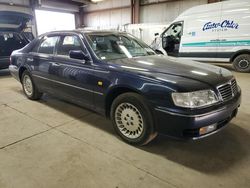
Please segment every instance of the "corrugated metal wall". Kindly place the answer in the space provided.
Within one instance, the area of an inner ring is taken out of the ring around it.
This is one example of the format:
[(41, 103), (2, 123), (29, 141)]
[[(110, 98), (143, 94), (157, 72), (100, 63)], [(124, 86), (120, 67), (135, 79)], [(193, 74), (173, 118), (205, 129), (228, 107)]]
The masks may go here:
[(92, 26), (96, 27), (98, 26), (102, 27), (109, 26), (114, 26), (123, 25), (129, 23), (130, 23), (131, 19), (130, 0), (106, 0), (108, 1), (104, 1), (97, 4), (91, 5), (84, 9), (84, 22), (86, 26)]
[[(143, 23), (153, 23), (151, 22), (167, 23), (172, 22), (176, 17), (189, 8), (199, 5), (203, 4), (207, 4), (207, 0), (182, 0), (180, 1), (172, 1), (164, 3), (154, 4), (145, 5), (141, 6), (140, 17), (140, 22)], [(148, 3), (159, 2), (159, 0), (147, 0)]]
[[(85, 26), (92, 27), (106, 27), (122, 25), (126, 24), (131, 23), (131, 11), (130, 7), (131, 0), (107, 0), (96, 4), (90, 5), (84, 9), (84, 22)], [(181, 13), (185, 10), (196, 5), (207, 4), (208, 0), (180, 0), (174, 1), (172, 0), (168, 2), (161, 2), (167, 0), (142, 0), (141, 2), (142, 6), (140, 6), (140, 23), (168, 23), (172, 21)], [(161, 3), (154, 4), (159, 1)]]

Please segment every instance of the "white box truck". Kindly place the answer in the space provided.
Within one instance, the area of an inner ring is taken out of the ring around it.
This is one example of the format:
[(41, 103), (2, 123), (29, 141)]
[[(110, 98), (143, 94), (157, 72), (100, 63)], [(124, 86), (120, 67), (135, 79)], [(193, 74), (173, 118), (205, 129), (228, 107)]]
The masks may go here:
[(160, 38), (161, 42), (157, 45), (151, 46), (156, 50), (164, 54), (171, 56), (186, 58), (199, 61), (214, 62), (231, 62), (236, 70), (240, 72), (250, 72), (250, 0), (231, 0), (217, 3), (203, 5), (194, 7), (184, 12), (178, 17), (172, 23), (161, 35)]

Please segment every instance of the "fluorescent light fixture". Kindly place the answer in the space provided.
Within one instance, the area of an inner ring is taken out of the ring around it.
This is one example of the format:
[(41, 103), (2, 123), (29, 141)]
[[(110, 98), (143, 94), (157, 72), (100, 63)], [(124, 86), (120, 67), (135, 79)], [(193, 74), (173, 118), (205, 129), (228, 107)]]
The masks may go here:
[(178, 82), (170, 80), (158, 77), (156, 77), (157, 79), (163, 81), (175, 84)]
[(192, 72), (191, 70), (192, 73), (203, 76), (207, 76), (209, 74), (202, 72), (193, 70)]
[(143, 71), (148, 71), (148, 69), (144, 69), (135, 67), (125, 66), (121, 66), (122, 68), (134, 70)]
[(125, 46), (119, 45), (119, 46), (121, 49), (125, 54), (128, 58), (132, 58), (133, 57), (130, 53), (126, 48)]
[(153, 63), (145, 61), (140, 60), (136, 61), (141, 64), (149, 65), (153, 65)]
[(104, 0), (90, 0), (95, 3), (103, 1)]
[(236, 9), (232, 10), (225, 11), (225, 12), (229, 12), (229, 13), (233, 12), (237, 12), (248, 11), (250, 9)]

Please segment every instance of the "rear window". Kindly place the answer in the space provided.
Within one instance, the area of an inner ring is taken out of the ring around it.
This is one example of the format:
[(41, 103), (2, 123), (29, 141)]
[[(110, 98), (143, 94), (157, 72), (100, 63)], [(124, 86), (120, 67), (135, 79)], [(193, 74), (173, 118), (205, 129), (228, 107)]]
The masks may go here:
[(23, 36), (17, 33), (0, 33), (0, 56), (10, 56), (13, 51), (24, 47), (28, 42), (27, 41)]

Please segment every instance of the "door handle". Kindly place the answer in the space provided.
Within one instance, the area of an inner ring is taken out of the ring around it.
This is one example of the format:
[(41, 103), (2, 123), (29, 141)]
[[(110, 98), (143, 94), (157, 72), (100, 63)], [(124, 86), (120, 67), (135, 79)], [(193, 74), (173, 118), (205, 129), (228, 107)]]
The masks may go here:
[(54, 63), (56, 62), (52, 63), (52, 66), (60, 66), (60, 64), (58, 63)]

